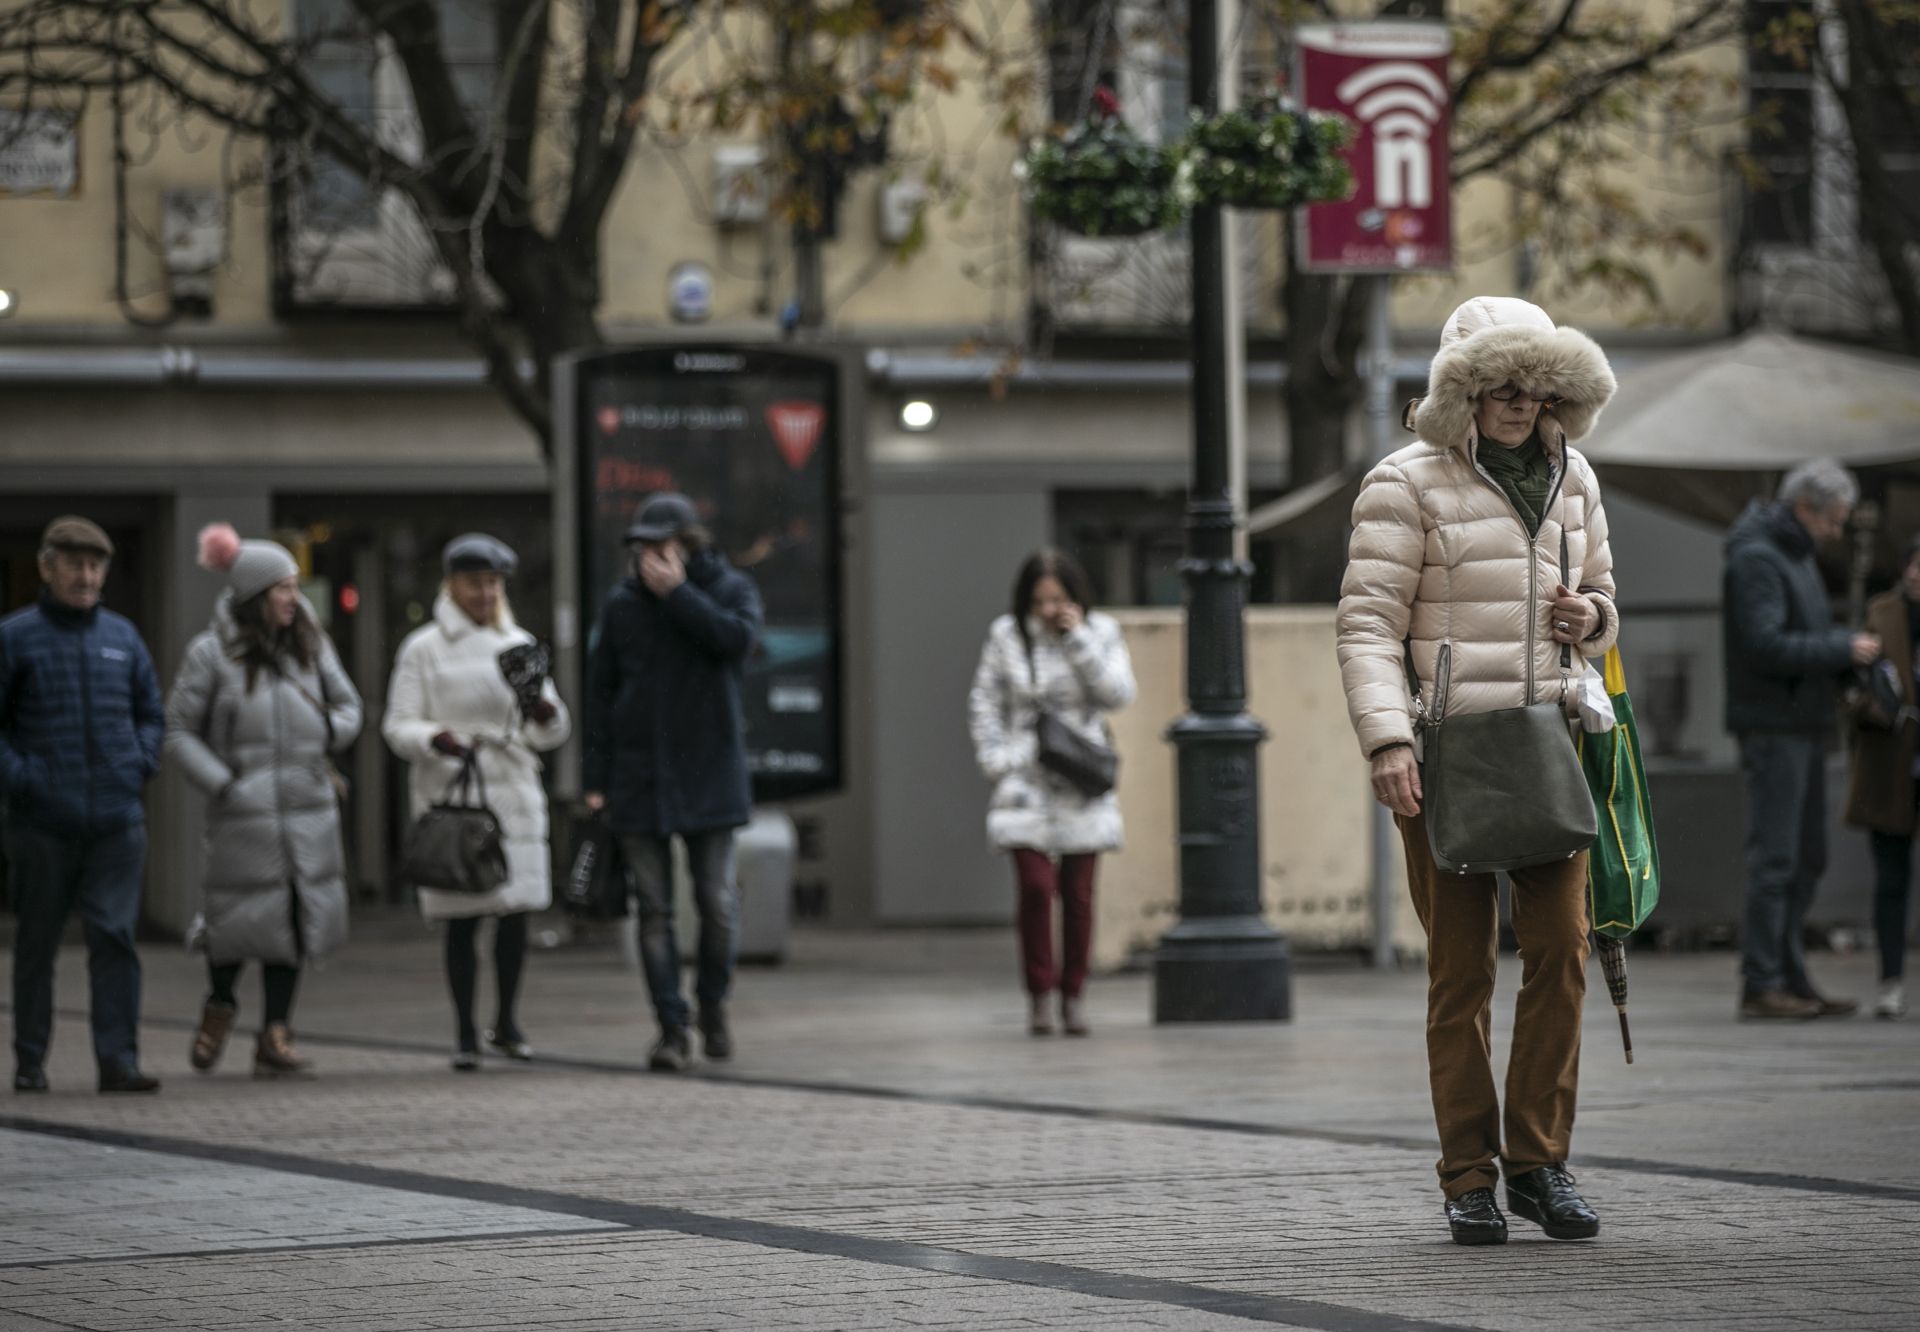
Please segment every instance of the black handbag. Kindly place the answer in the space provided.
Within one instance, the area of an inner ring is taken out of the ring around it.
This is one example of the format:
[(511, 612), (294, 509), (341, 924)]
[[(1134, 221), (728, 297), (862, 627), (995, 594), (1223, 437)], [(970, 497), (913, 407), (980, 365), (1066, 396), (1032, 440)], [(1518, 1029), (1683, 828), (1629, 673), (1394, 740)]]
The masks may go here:
[(596, 921), (624, 919), (629, 914), (629, 894), (618, 839), (598, 816), (576, 820), (572, 859), (561, 892), (561, 904), (569, 915), (577, 919)]
[(1029, 669), (1035, 687), (1038, 715), (1035, 725), (1038, 764), (1043, 770), (1061, 778), (1090, 800), (1111, 792), (1117, 784), (1118, 756), (1110, 746), (1087, 738), (1070, 727), (1038, 698), (1037, 667), (1029, 644)]
[[(1567, 859), (1591, 847), (1598, 833), (1597, 811), (1570, 733), (1564, 700), (1446, 718), (1445, 711), (1451, 664), (1451, 644), (1440, 647), (1433, 702), (1423, 708), (1409, 643), (1406, 662), (1412, 696), (1424, 743), (1425, 822), (1434, 863), (1442, 872), (1460, 874), (1508, 871)], [(1561, 555), (1562, 585), (1567, 579), (1567, 548), (1563, 533)], [(1571, 647), (1562, 644), (1562, 671), (1571, 670)]]
[(442, 798), (414, 821), (404, 841), (399, 877), (419, 888), (476, 895), (489, 893), (507, 881), (509, 873), (501, 825), (488, 805), (477, 749), (470, 749)]

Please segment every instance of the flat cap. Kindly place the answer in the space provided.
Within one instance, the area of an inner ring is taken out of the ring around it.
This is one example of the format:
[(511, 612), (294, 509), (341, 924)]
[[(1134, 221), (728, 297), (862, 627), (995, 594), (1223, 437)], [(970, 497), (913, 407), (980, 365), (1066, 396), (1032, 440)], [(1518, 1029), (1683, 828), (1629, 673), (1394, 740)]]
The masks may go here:
[(88, 519), (74, 515), (66, 515), (54, 519), (45, 530), (42, 540), (43, 548), (94, 552), (110, 558), (114, 555), (114, 546), (104, 530)]
[(698, 510), (685, 495), (674, 492), (661, 492), (651, 496), (641, 503), (624, 537), (627, 542), (659, 542), (668, 540), (699, 524)]
[(443, 551), (443, 566), (446, 573), (487, 572), (510, 576), (517, 570), (518, 560), (516, 553), (505, 543), (490, 535), (482, 533), (467, 533), (453, 539)]

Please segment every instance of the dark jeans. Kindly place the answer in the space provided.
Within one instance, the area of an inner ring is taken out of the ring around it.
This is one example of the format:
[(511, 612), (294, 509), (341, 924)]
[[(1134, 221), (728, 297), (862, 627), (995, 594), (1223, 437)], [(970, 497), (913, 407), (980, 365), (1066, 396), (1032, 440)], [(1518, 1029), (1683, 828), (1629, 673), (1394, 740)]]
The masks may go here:
[(1744, 992), (1749, 996), (1780, 989), (1805, 997), (1814, 991), (1805, 969), (1804, 923), (1827, 862), (1825, 768), (1827, 747), (1819, 734), (1751, 733), (1739, 736), (1747, 799), (1746, 867), (1747, 877), (1742, 946)]
[[(626, 834), (620, 839), (638, 906), (640, 952), (656, 1016), (662, 1029), (684, 1029), (689, 1024), (689, 1010), (680, 988), (680, 953), (673, 926), (673, 886), (670, 838)], [(734, 965), (737, 939), (738, 893), (734, 871), (734, 835), (731, 829), (687, 834), (682, 839), (687, 852), (700, 924), (696, 996), (703, 1011), (718, 1012), (728, 994)]]
[[(300, 973), (299, 967), (282, 963), (263, 963), (262, 968), (263, 1026), (289, 1022)], [(239, 1007), (236, 986), (244, 964), (235, 962), (223, 964), (209, 964), (210, 999), (234, 1009)]]
[(16, 826), (7, 832), (12, 892), (18, 918), (14, 954), (14, 1051), (20, 1068), (44, 1065), (51, 1038), (55, 960), (68, 915), (77, 908), (84, 922), (91, 988), (90, 1014), (95, 1057), (103, 1068), (127, 1069), (137, 1066), (141, 968), (134, 941), (147, 841), (144, 824), (93, 837), (69, 837)]
[(1874, 831), (1870, 835), (1876, 870), (1876, 888), (1874, 912), (1875, 930), (1880, 956), (1880, 980), (1897, 981), (1903, 978), (1907, 936), (1913, 838)]
[[(474, 1015), (477, 982), (476, 937), (483, 916), (448, 919), (445, 946), (445, 965), (456, 1012), (457, 1039), (461, 1050), (478, 1050), (478, 1035)], [(521, 1036), (515, 1016), (516, 1002), (528, 948), (528, 913), (518, 912), (497, 916), (493, 942), (496, 983), (496, 1017), (493, 1032), (502, 1041)]]
[[(1019, 897), (1018, 915), (1024, 978), (1028, 994), (1040, 997), (1056, 990), (1073, 999), (1082, 993), (1088, 973), (1093, 927), (1093, 900), (1098, 858), (1092, 854), (1066, 855), (1058, 860), (1032, 849), (1013, 850)], [(1061, 966), (1056, 968), (1053, 941), (1054, 898), (1060, 901), (1061, 933)]]

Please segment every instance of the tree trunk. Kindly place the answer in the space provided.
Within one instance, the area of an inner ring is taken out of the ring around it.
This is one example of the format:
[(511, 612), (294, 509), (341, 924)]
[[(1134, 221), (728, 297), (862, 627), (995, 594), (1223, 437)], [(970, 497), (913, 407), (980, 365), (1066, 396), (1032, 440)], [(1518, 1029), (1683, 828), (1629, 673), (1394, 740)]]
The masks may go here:
[(1907, 250), (1909, 234), (1899, 211), (1874, 124), (1869, 52), (1885, 49), (1878, 45), (1888, 39), (1870, 12), (1865, 0), (1844, 0), (1841, 5), (1850, 56), (1845, 86), (1840, 89), (1856, 170), (1860, 216), (1887, 283), (1898, 316), (1902, 348), (1910, 355), (1920, 356), (1920, 284)]
[(529, 228), (490, 226), (487, 243), (487, 273), (505, 299), (506, 312), (481, 303), (470, 310), (467, 328), (487, 359), (490, 381), (539, 438), (543, 454), (552, 456), (554, 427), (551, 398), (551, 367), (556, 356), (605, 344), (595, 313), (600, 303), (596, 253), (584, 253), (554, 241)]

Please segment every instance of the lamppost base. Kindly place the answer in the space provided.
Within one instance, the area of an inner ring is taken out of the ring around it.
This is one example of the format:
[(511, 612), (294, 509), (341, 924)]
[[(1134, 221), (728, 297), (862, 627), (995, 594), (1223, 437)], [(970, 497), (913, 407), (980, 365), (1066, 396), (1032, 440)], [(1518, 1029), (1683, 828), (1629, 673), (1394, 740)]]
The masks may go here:
[(1285, 1021), (1291, 1018), (1291, 959), (1288, 941), (1256, 918), (1249, 921), (1198, 922), (1179, 926), (1162, 939), (1153, 960), (1155, 1023), (1205, 1022)]

